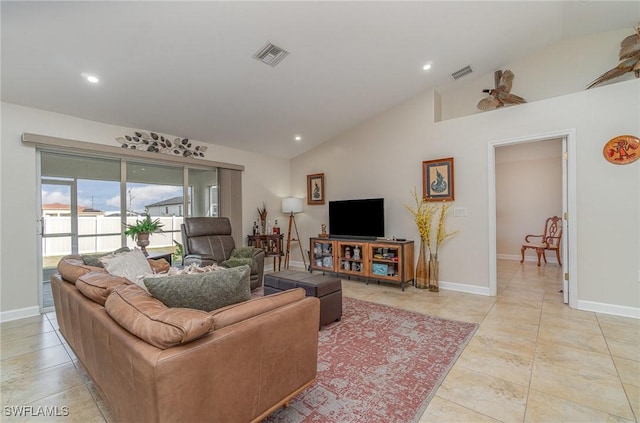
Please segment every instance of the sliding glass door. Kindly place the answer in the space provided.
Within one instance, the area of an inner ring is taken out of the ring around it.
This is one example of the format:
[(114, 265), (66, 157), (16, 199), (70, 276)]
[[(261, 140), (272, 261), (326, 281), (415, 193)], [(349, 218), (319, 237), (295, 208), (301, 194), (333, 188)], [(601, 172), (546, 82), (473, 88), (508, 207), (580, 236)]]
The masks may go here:
[(50, 275), (55, 273), (58, 261), (63, 255), (109, 252), (126, 245), (132, 248), (137, 247), (136, 241), (124, 236), (124, 225), (133, 223), (147, 214), (163, 223), (162, 232), (152, 234), (147, 249), (150, 255), (177, 253), (182, 242), (180, 228), (185, 216), (218, 216), (218, 172), (216, 168), (204, 168), (162, 165), (146, 162), (107, 157), (89, 157), (56, 152), (40, 151), (40, 212), (41, 264), (43, 311), (53, 307), (50, 291)]

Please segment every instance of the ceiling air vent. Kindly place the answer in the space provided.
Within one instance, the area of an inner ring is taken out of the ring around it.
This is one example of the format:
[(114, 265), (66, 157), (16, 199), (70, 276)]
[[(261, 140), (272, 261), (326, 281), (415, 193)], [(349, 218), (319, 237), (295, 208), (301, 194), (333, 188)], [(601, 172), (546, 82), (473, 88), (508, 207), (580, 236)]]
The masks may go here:
[(466, 66), (467, 67), (462, 68), (457, 71), (452, 73), (451, 76), (454, 80), (457, 80), (473, 72), (470, 65)]
[(258, 60), (273, 67), (274, 67), (284, 59), (289, 53), (285, 50), (271, 43), (267, 43), (263, 48), (256, 53), (253, 57)]

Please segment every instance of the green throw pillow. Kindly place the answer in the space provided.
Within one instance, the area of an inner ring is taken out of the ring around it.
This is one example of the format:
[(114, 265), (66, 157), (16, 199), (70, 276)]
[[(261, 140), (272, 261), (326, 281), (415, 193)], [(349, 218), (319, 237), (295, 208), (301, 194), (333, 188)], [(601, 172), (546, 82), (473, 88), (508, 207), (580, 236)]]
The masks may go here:
[(208, 312), (222, 307), (251, 299), (250, 282), (250, 269), (247, 265), (228, 269), (220, 269), (208, 272), (195, 274), (187, 274), (161, 277), (145, 278), (144, 283), (152, 296), (158, 299), (168, 307), (176, 308), (189, 308), (202, 310)]
[(103, 263), (100, 260), (100, 258), (110, 255), (114, 255), (125, 252), (129, 252), (131, 250), (126, 246), (107, 253), (85, 254), (81, 255), (84, 264), (87, 265), (97, 267), (104, 267)]
[(230, 257), (233, 258), (249, 258), (253, 259), (254, 253), (254, 247), (239, 247), (234, 249), (231, 253)]
[(220, 263), (223, 266), (227, 268), (231, 268), (238, 267), (243, 265), (250, 266), (253, 264), (253, 258), (232, 257)]

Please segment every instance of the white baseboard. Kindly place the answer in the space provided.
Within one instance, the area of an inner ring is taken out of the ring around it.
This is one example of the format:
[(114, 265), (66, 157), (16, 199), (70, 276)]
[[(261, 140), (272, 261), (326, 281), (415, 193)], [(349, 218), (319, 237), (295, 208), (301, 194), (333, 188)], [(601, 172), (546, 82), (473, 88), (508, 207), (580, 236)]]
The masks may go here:
[(439, 287), (443, 289), (474, 294), (488, 296), (490, 296), (490, 292), (489, 287), (485, 287), (474, 285), (465, 284), (448, 282), (444, 281), (439, 281)]
[(577, 300), (577, 309), (581, 310), (626, 317), (640, 319), (640, 308), (616, 305), (582, 300)]
[(0, 312), (0, 322), (4, 322), (40, 315), (40, 310), (38, 306), (28, 307), (19, 309), (4, 311)]
[[(521, 260), (521, 255), (501, 254), (496, 254), (496, 258), (500, 260), (519, 261)], [(525, 255), (525, 262), (532, 262), (537, 263), (537, 256)], [(558, 264), (557, 259), (554, 254), (553, 258), (549, 255), (547, 255), (547, 263)], [(541, 259), (541, 263), (544, 263), (543, 259)]]

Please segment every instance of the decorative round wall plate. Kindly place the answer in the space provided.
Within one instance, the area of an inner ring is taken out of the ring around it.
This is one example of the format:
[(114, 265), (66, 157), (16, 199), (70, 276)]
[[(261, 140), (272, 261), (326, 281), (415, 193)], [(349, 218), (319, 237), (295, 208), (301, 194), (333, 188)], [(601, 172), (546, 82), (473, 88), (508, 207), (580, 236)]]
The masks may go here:
[(603, 149), (603, 154), (606, 160), (614, 164), (628, 164), (637, 160), (640, 156), (640, 138), (630, 135), (622, 135), (611, 139), (605, 145)]

